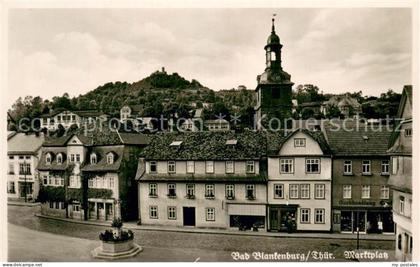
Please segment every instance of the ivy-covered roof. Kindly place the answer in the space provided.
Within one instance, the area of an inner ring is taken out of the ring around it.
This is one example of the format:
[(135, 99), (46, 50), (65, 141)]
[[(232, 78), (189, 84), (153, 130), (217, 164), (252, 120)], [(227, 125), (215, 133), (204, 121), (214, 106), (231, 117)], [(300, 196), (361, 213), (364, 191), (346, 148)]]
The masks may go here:
[[(160, 133), (152, 136), (149, 145), (143, 150), (142, 155), (146, 160), (236, 160), (259, 159), (265, 154), (266, 140), (264, 134), (259, 133), (252, 131), (246, 131), (242, 133), (224, 132), (196, 132), (174, 133)], [(227, 145), (226, 140), (237, 140), (236, 145)], [(175, 141), (183, 141), (179, 146), (170, 146)]]

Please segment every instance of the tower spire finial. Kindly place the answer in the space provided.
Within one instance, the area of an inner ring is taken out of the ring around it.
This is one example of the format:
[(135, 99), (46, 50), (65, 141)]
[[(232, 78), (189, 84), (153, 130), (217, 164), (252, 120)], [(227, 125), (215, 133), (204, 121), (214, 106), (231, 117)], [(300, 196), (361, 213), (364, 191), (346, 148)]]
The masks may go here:
[(274, 26), (275, 18), (274, 18), (276, 15), (276, 13), (273, 14), (272, 23), (272, 33), (275, 33), (275, 24)]

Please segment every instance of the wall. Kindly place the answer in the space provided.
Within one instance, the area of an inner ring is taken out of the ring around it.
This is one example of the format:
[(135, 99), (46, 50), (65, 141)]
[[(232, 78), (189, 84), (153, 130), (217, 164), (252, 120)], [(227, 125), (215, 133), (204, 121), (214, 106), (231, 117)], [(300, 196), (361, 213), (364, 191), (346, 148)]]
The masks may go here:
[[(150, 224), (176, 226), (183, 226), (183, 207), (196, 207), (196, 227), (226, 228), (229, 227), (229, 219), (227, 207), (227, 203), (238, 203), (254, 205), (255, 203), (264, 204), (266, 200), (266, 189), (265, 185), (257, 184), (255, 190), (256, 200), (247, 200), (245, 197), (245, 184), (235, 184), (235, 200), (227, 200), (225, 196), (225, 184), (219, 183), (215, 184), (215, 199), (205, 199), (205, 183), (195, 183), (195, 199), (186, 199), (186, 183), (176, 183), (176, 198), (172, 199), (167, 197), (167, 183), (158, 183), (158, 198), (153, 198), (149, 197), (149, 182), (139, 182), (140, 210), (140, 215), (141, 223), (146, 225)], [(177, 207), (177, 220), (172, 220), (167, 219), (167, 206), (173, 206)], [(205, 221), (205, 208), (215, 208), (215, 221)], [(150, 219), (149, 214), (149, 206), (158, 206), (158, 219)]]

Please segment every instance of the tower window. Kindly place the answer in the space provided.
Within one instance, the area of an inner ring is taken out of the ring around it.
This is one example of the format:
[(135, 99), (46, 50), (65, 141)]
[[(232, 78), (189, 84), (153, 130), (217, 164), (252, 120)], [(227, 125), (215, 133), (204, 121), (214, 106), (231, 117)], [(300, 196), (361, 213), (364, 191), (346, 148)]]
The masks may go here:
[(276, 61), (276, 54), (273, 50), (271, 53), (271, 61)]

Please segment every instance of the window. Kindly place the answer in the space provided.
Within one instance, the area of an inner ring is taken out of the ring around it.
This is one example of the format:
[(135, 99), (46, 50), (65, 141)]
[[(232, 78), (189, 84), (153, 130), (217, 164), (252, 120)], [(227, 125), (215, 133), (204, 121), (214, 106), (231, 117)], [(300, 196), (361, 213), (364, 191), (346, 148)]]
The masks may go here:
[(274, 184), (274, 198), (284, 198), (284, 188), (283, 184)]
[(323, 184), (315, 184), (315, 199), (324, 199), (325, 197), (325, 185)]
[(194, 173), (195, 171), (195, 162), (193, 161), (187, 161), (187, 173)]
[(15, 192), (15, 182), (13, 181), (11, 181), (9, 182), (8, 193), (14, 194)]
[(90, 160), (91, 164), (96, 164), (97, 162), (97, 157), (95, 153), (93, 153), (92, 155), (91, 153)]
[(253, 161), (247, 161), (246, 164), (246, 172), (249, 173), (255, 173), (255, 162)]
[(400, 196), (399, 211), (400, 214), (403, 215), (405, 214), (405, 198), (402, 196)]
[(214, 173), (214, 162), (212, 161), (206, 161), (206, 173)]
[(54, 208), (54, 202), (51, 202), (50, 200), (49, 204), (49, 208), (52, 209)]
[(301, 184), (300, 187), (300, 198), (304, 198), (306, 199), (310, 198), (310, 184)]
[(387, 160), (383, 160), (381, 163), (381, 173), (384, 174), (389, 174), (389, 161)]
[(367, 199), (370, 198), (370, 186), (368, 185), (362, 185), (362, 194), (361, 198), (363, 199)]
[(89, 178), (88, 181), (88, 186), (89, 188), (93, 188), (94, 187), (93, 178)]
[(392, 157), (392, 174), (397, 174), (398, 170), (398, 157)]
[(69, 161), (74, 162), (75, 162), (75, 154), (71, 154), (71, 160)]
[(402, 248), (402, 236), (400, 233), (398, 236), (398, 249), (401, 250)]
[(174, 184), (168, 184), (168, 196), (171, 197), (175, 197), (176, 195), (176, 185)]
[(214, 189), (214, 184), (206, 184), (205, 187), (205, 197), (208, 198), (214, 198), (215, 194)]
[(14, 174), (14, 164), (13, 163), (9, 163), (9, 167), (8, 174)]
[(195, 194), (195, 185), (193, 184), (187, 184), (186, 187), (187, 198), (194, 198)]
[(315, 209), (315, 223), (325, 223), (325, 210), (323, 209)]
[(250, 200), (254, 200), (256, 198), (255, 195), (255, 185), (251, 184), (247, 184), (249, 185), (246, 185), (246, 198)]
[(304, 138), (294, 138), (294, 146), (297, 147), (305, 147), (306, 145), (306, 139)]
[(110, 177), (109, 180), (109, 185), (111, 189), (114, 188), (115, 182), (114, 181), (114, 177)]
[(49, 176), (45, 175), (43, 177), (43, 184), (46, 185), (48, 184), (48, 177)]
[(350, 185), (343, 185), (343, 199), (350, 199), (352, 196), (352, 186)]
[(225, 166), (225, 172), (228, 173), (234, 173), (234, 162), (232, 161), (226, 161)]
[(352, 161), (350, 160), (345, 160), (344, 163), (344, 174), (348, 174), (346, 175), (352, 174)]
[(31, 165), (28, 163), (20, 163), (19, 166), (19, 174), (23, 175), (27, 174), (25, 175), (30, 175), (31, 173)]
[(382, 187), (381, 185), (381, 199), (389, 199), (389, 187), (383, 185)]
[(46, 164), (51, 164), (52, 160), (52, 157), (50, 153), (47, 153), (46, 158)]
[(53, 179), (50, 175), (48, 178), (49, 178), (48, 184), (51, 185), (53, 185)]
[(152, 219), (158, 219), (158, 207), (156, 206), (150, 206), (149, 209), (149, 218)]
[(319, 173), (320, 171), (320, 159), (306, 159), (306, 173)]
[(55, 209), (59, 209), (60, 207), (60, 202), (55, 202)]
[(61, 153), (57, 155), (57, 162), (58, 164), (62, 164), (63, 162), (63, 157)]
[(176, 207), (168, 207), (168, 219), (172, 220), (176, 220)]
[(80, 154), (76, 154), (76, 162), (80, 163)]
[(156, 173), (157, 171), (157, 162), (155, 161), (151, 161), (150, 164), (150, 173)]
[(235, 186), (232, 184), (227, 184), (225, 187), (226, 194), (226, 198), (229, 199), (234, 199), (235, 197)]
[(156, 197), (157, 195), (157, 184), (155, 183), (150, 183), (149, 186), (149, 197)]
[(13, 160), (14, 158), (14, 156), (9, 156), (9, 159)]
[(175, 161), (169, 161), (168, 164), (168, 173), (174, 173), (176, 172)]
[(363, 160), (362, 163), (362, 174), (369, 175), (371, 174), (371, 161), (369, 160)]
[(270, 55), (271, 61), (276, 61), (276, 55), (275, 51), (271, 51)]
[(412, 135), (412, 128), (406, 128), (405, 131), (405, 136), (407, 137), (411, 137)]
[(64, 178), (59, 178), (60, 184), (60, 186), (64, 186)]
[(300, 218), (300, 222), (303, 223), (310, 223), (310, 209), (306, 209), (306, 208), (304, 209), (300, 209), (301, 214)]
[(280, 159), (280, 173), (293, 173), (294, 171), (294, 160), (292, 159)]
[(299, 195), (299, 185), (297, 184), (290, 184), (289, 187), (289, 196), (291, 199), (293, 198), (297, 198), (299, 197), (298, 193)]
[(107, 164), (113, 164), (114, 162), (114, 157), (113, 153), (108, 153), (107, 158)]
[(213, 208), (207, 208), (205, 209), (206, 217), (206, 221), (215, 221), (215, 209)]

